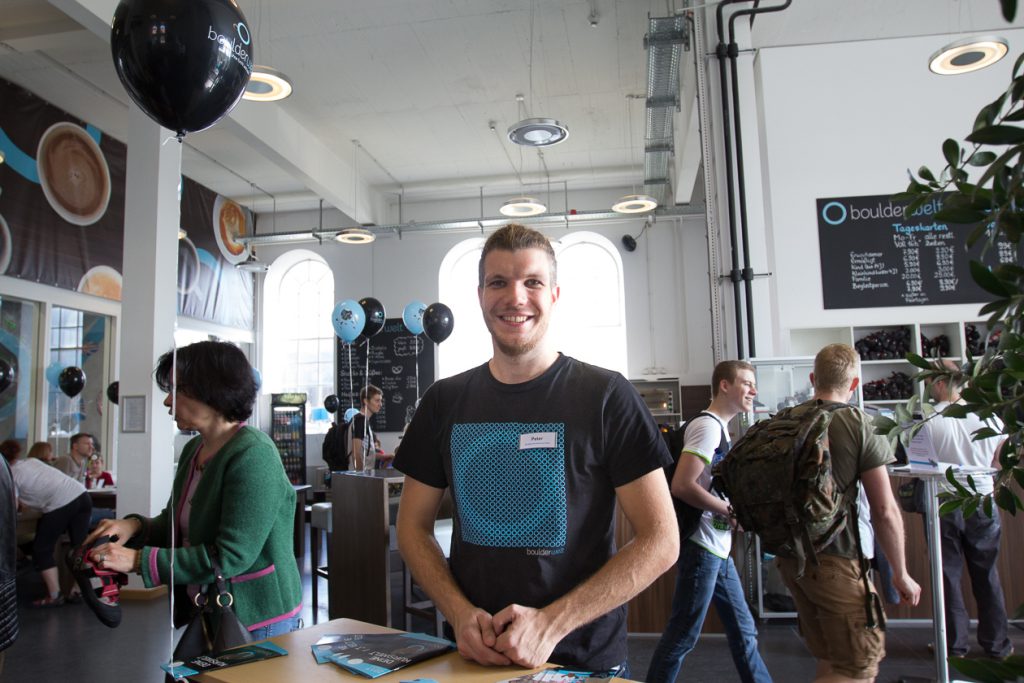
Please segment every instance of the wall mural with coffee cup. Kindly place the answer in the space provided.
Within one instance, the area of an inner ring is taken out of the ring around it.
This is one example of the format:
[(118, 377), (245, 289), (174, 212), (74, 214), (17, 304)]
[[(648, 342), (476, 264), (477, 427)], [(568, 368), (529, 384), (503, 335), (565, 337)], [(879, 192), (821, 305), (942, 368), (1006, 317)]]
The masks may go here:
[[(126, 145), (14, 84), (0, 78), (0, 148), (7, 159), (0, 166), (0, 274), (116, 300), (121, 300), (124, 223)], [(178, 314), (244, 329), (253, 328), (253, 275), (230, 266), (248, 257), (248, 249), (236, 239), (252, 232), (253, 216), (250, 211), (183, 176), (180, 221), (188, 236), (178, 242)]]

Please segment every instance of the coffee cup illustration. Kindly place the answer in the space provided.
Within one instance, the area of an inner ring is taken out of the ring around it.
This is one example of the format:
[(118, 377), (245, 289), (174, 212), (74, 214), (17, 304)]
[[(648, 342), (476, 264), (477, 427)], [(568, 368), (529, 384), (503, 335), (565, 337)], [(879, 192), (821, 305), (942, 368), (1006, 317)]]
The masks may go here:
[(177, 290), (179, 294), (184, 295), (190, 294), (198, 286), (200, 270), (200, 259), (196, 248), (188, 237), (178, 239), (178, 277)]
[(77, 289), (80, 292), (114, 300), (120, 301), (122, 290), (122, 276), (116, 269), (105, 265), (98, 265), (90, 269), (82, 276)]
[(50, 126), (40, 138), (37, 150), (36, 162), (40, 185), (49, 204), (60, 217), (74, 225), (87, 226), (99, 220), (106, 212), (111, 192), (111, 183), (108, 165), (96, 141), (79, 125), (64, 121)]
[(250, 233), (247, 214), (243, 208), (235, 201), (218, 195), (214, 202), (212, 220), (215, 239), (222, 256), (231, 264), (236, 264), (246, 260), (249, 255), (249, 250), (246, 244), (238, 241), (238, 237), (244, 237)]

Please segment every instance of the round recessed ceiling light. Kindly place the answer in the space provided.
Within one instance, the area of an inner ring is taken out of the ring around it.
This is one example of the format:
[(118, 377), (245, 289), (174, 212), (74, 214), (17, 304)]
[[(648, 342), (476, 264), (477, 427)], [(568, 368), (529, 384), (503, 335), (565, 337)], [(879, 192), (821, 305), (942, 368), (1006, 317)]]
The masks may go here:
[(548, 209), (545, 205), (536, 199), (529, 197), (517, 197), (504, 202), (498, 211), (503, 215), (511, 217), (527, 217), (542, 214)]
[(645, 195), (634, 194), (624, 196), (611, 207), (614, 212), (621, 213), (642, 213), (657, 208), (658, 202), (652, 197)]
[(334, 238), (337, 242), (348, 244), (368, 244), (374, 241), (375, 237), (374, 233), (364, 228), (349, 228), (340, 231)]
[(997, 62), (1008, 53), (1008, 45), (1005, 39), (997, 36), (981, 36), (958, 40), (943, 47), (931, 56), (929, 62), (929, 69), (933, 72), (940, 75), (953, 75), (971, 72), (987, 67)]
[(557, 120), (546, 118), (527, 118), (509, 127), (507, 131), (508, 138), (514, 143), (525, 146), (538, 147), (553, 145), (566, 140), (569, 134), (568, 128)]
[(242, 98), (249, 101), (266, 102), (278, 101), (287, 97), (292, 93), (292, 85), (290, 79), (283, 73), (271, 67), (256, 65), (253, 69)]

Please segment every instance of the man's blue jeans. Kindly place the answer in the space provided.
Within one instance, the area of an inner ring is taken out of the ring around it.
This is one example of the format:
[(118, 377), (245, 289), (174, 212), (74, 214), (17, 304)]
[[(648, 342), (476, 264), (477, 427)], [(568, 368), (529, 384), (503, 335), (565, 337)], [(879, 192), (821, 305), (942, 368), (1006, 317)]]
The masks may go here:
[(685, 657), (696, 645), (710, 604), (714, 602), (718, 614), (724, 626), (733, 660), (741, 680), (745, 683), (769, 683), (771, 678), (757, 648), (757, 630), (746, 602), (736, 568), (731, 558), (721, 559), (694, 542), (684, 541), (680, 552), (677, 581), (672, 607), (672, 614), (652, 658), (646, 679), (647, 683), (674, 683)]

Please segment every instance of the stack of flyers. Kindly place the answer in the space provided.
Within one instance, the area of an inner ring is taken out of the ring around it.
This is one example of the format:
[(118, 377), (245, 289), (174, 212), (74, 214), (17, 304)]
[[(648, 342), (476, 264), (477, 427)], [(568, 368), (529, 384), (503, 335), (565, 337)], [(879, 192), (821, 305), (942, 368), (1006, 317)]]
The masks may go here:
[(447, 640), (422, 634), (397, 632), (374, 634), (334, 634), (324, 636), (312, 646), (312, 652), (318, 664), (331, 662), (350, 672), (370, 678), (375, 678), (413, 664), (439, 655), (454, 649), (454, 644)]
[(276, 657), (287, 655), (287, 651), (271, 642), (267, 641), (235, 648), (211, 655), (202, 655), (190, 659), (184, 662), (173, 662), (169, 664), (161, 664), (162, 668), (175, 679), (179, 679), (217, 669), (225, 668), (264, 660)]
[(560, 668), (551, 668), (538, 672), (500, 681), (497, 683), (529, 683), (533, 682), (554, 683), (585, 683), (595, 681), (607, 681), (616, 675), (611, 672), (595, 672), (583, 671)]

